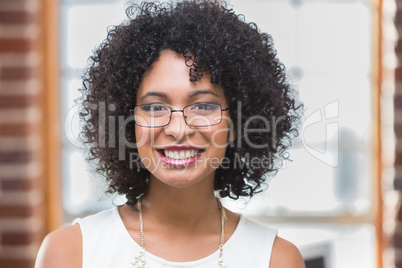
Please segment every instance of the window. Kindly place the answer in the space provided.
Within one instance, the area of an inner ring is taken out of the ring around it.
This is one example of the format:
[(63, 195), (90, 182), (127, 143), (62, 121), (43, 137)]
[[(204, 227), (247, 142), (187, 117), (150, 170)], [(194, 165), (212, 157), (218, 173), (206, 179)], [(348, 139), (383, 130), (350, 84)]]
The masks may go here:
[[(254, 197), (245, 208), (245, 199), (234, 202), (228, 200), (224, 203), (231, 209), (252, 216), (258, 220), (278, 227), (281, 235), (298, 245), (302, 252), (309, 252), (312, 247), (325, 247), (331, 267), (376, 267), (376, 237), (374, 221), (376, 198), (374, 194), (374, 179), (372, 173), (372, 90), (373, 61), (371, 42), (374, 32), (371, 27), (373, 2), (366, 0), (325, 0), (321, 1), (307, 0), (237, 0), (232, 2), (236, 12), (244, 14), (247, 21), (256, 23), (262, 31), (270, 33), (274, 39), (279, 57), (285, 65), (294, 84), (298, 88), (306, 109), (304, 122), (299, 136), (290, 152), (290, 161), (286, 161), (276, 177), (270, 181), (267, 191)], [(87, 173), (77, 136), (78, 130), (76, 112), (70, 108), (79, 95), (76, 89), (80, 87), (80, 77), (93, 48), (105, 38), (107, 25), (117, 25), (124, 17), (124, 1), (83, 1), (63, 0), (60, 8), (62, 16), (61, 28), (63, 121), (65, 125), (63, 156), (63, 200), (67, 220), (81, 214), (90, 213), (112, 205), (116, 197), (108, 198), (102, 195), (104, 185)]]
[(101, 181), (96, 179), (96, 174), (91, 173), (85, 161), (84, 150), (79, 138), (79, 123), (78, 112), (75, 105), (75, 100), (81, 96), (78, 89), (82, 87), (81, 77), (85, 69), (87, 60), (96, 46), (100, 44), (106, 37), (108, 25), (117, 25), (125, 18), (124, 11), (124, 4), (120, 1), (97, 1), (91, 0), (79, 1), (63, 0), (60, 5), (61, 23), (61, 81), (61, 102), (63, 129), (64, 129), (62, 155), (63, 193), (63, 205), (65, 213), (65, 221), (70, 221), (78, 215), (85, 215), (111, 206), (110, 197), (105, 197), (103, 193), (105, 188)]

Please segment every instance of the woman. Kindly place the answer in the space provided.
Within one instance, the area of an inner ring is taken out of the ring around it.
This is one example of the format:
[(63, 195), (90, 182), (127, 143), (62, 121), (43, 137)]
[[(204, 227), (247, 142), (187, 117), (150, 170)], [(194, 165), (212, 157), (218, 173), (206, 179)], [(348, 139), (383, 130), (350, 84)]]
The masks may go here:
[[(184, 1), (176, 4), (145, 3), (128, 8), (129, 21), (110, 30), (107, 38), (96, 51), (84, 80), (84, 98), (81, 118), (84, 123), (84, 135), (90, 148), (91, 158), (98, 166), (98, 171), (108, 180), (110, 193), (118, 193), (126, 196), (127, 204), (81, 219), (77, 219), (72, 226), (62, 228), (46, 236), (38, 256), (36, 268), (57, 267), (79, 268), (98, 267), (244, 267), (297, 268), (305, 266), (296, 246), (277, 236), (277, 231), (256, 223), (221, 206), (220, 197), (236, 198), (251, 196), (258, 192), (266, 178), (275, 174), (292, 137), (297, 134), (295, 128), (298, 118), (294, 94), (286, 79), (284, 68), (277, 58), (271, 37), (259, 31), (256, 25), (246, 23), (223, 3), (204, 1)], [(101, 104), (106, 105), (108, 115), (103, 117), (97, 108)]]

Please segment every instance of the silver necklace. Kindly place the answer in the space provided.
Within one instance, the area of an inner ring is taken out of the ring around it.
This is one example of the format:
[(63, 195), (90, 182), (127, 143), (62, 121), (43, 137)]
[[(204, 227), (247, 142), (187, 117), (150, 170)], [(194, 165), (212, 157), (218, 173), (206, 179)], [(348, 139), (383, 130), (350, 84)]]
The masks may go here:
[[(133, 259), (131, 263), (138, 268), (148, 268), (147, 261), (146, 263), (145, 248), (145, 242), (143, 228), (142, 210), (141, 205), (141, 198), (140, 198), (137, 203), (137, 207), (139, 212), (140, 230), (141, 249)], [(224, 225), (227, 220), (226, 214), (224, 208), (221, 203), (219, 199), (218, 200), (218, 204), (221, 211), (221, 232), (219, 250), (219, 256), (217, 268), (227, 268), (227, 266), (223, 259), (223, 255), (224, 235)]]

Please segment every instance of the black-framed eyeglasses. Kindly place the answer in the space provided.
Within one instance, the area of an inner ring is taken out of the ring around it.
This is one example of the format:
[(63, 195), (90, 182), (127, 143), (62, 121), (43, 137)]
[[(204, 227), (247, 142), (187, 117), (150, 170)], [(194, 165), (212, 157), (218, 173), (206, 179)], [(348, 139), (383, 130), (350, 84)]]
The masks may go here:
[(222, 120), (222, 111), (226, 111), (230, 108), (222, 108), (219, 104), (209, 103), (198, 103), (186, 106), (181, 110), (176, 110), (164, 104), (156, 103), (151, 104), (147, 104), (135, 106), (134, 111), (134, 118), (135, 122), (138, 126), (151, 128), (162, 127), (166, 126), (170, 123), (173, 112), (182, 112), (185, 121), (187, 125), (197, 127), (205, 127), (219, 124)]

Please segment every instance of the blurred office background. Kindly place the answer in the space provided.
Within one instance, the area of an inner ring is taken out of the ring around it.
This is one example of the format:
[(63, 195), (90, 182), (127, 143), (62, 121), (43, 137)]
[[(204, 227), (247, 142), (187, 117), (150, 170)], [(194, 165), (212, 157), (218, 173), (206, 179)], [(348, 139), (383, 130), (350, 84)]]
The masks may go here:
[[(261, 30), (272, 35), (281, 61), (286, 65), (289, 76), (300, 95), (306, 109), (299, 137), (290, 151), (290, 160), (285, 162), (277, 176), (268, 182), (267, 190), (251, 200), (225, 201), (226, 206), (280, 230), (279, 234), (297, 245), (306, 259), (328, 268), (375, 268), (402, 267), (402, 211), (399, 207), (402, 188), (402, 146), (398, 142), (402, 137), (402, 72), (400, 60), (402, 50), (402, 1), (389, 0), (233, 0), (229, 3), (250, 22), (255, 22)], [(0, 266), (9, 268), (32, 267), (38, 249), (45, 234), (72, 220), (124, 202), (124, 198), (104, 195), (105, 186), (101, 178), (89, 171), (78, 136), (79, 126), (74, 100), (79, 97), (80, 79), (92, 51), (107, 36), (107, 27), (124, 21), (126, 0), (0, 0)]]

